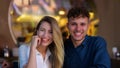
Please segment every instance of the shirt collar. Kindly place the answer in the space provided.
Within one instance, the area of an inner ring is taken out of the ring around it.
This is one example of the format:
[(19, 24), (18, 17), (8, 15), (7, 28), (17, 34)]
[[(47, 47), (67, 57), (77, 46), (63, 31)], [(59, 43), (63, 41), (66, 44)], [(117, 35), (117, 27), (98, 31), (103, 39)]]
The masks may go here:
[[(44, 56), (48, 58), (51, 54), (51, 53), (49, 49), (47, 49), (46, 56)], [(36, 55), (41, 55), (41, 54), (36, 48)]]
[[(87, 46), (89, 37), (90, 36), (86, 35), (84, 40), (83, 41), (78, 47), (80, 46), (85, 47)], [(69, 36), (69, 41), (71, 41), (70, 45), (71, 44), (72, 46), (73, 43), (70, 37)], [(73, 45), (73, 47), (74, 47), (74, 46)]]
[(47, 49), (46, 57), (47, 55), (48, 57), (52, 54), (51, 53), (49, 49)]
[(81, 45), (84, 47), (86, 47), (88, 43), (89, 36), (87, 35), (86, 35), (84, 40), (83, 41)]

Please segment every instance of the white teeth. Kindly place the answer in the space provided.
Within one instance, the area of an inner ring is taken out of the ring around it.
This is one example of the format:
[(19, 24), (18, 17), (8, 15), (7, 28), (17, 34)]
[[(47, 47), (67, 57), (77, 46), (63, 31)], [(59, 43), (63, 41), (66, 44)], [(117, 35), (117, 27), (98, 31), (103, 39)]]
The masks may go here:
[(43, 41), (47, 41), (47, 39), (43, 39)]
[(74, 32), (74, 34), (78, 36), (82, 34), (82, 31), (78, 31)]
[(81, 33), (74, 33), (77, 35), (81, 35)]

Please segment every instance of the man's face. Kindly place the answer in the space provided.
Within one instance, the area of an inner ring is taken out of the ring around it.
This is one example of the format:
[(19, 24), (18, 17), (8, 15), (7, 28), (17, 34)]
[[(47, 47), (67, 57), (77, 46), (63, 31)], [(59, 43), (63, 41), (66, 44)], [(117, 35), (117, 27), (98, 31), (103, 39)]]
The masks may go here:
[(84, 41), (84, 38), (87, 32), (89, 25), (89, 19), (86, 17), (78, 17), (76, 18), (70, 18), (67, 25), (70, 33), (71, 34), (71, 38), (72, 40), (78, 42), (76, 41), (81, 42), (83, 39)]

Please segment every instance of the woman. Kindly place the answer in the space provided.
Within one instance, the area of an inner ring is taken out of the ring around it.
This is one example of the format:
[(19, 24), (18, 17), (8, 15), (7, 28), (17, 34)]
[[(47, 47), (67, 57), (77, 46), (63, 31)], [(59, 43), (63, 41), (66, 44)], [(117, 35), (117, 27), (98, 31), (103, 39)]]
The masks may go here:
[(35, 30), (34, 35), (32, 38), (31, 42), (29, 57), (27, 64), (26, 63), (25, 68), (62, 68), (64, 57), (63, 41), (60, 29), (58, 25), (56, 20), (53, 18), (49, 16), (46, 16), (42, 18), (38, 24)]

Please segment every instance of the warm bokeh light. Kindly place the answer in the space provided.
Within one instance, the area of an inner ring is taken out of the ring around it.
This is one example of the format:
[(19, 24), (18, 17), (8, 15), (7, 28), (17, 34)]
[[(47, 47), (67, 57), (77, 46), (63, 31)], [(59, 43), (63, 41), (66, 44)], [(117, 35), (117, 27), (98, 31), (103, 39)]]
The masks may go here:
[(94, 17), (94, 12), (89, 12), (90, 16), (90, 19), (93, 19)]
[(59, 13), (59, 15), (65, 15), (65, 11), (61, 10), (57, 13)]

